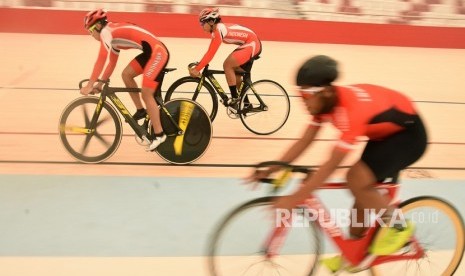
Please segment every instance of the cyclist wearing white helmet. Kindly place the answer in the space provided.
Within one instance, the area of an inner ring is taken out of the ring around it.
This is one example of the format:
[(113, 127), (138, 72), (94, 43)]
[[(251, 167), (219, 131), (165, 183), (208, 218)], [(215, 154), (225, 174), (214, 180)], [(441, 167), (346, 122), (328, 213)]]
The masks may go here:
[[(289, 210), (304, 202), (307, 196), (324, 183), (333, 173), (352, 150), (360, 137), (367, 137), (368, 141), (360, 159), (351, 166), (347, 173), (347, 184), (355, 198), (354, 208), (357, 212), (357, 225), (351, 225), (350, 234), (355, 238), (363, 236), (366, 228), (358, 225), (364, 225), (365, 210), (376, 210), (376, 214), (383, 214), (382, 219), (386, 222), (391, 221), (394, 211), (387, 199), (378, 192), (373, 184), (387, 181), (396, 182), (399, 172), (415, 162), (424, 154), (427, 146), (427, 135), (422, 121), (412, 101), (404, 95), (391, 89), (371, 84), (356, 84), (348, 86), (338, 86), (333, 84), (339, 75), (338, 64), (334, 59), (324, 55), (319, 55), (311, 58), (302, 65), (297, 73), (296, 82), (299, 87), (302, 99), (313, 119), (300, 139), (291, 145), (280, 159), (282, 161), (291, 162), (297, 159), (313, 142), (323, 123), (328, 122), (341, 132), (339, 139), (331, 152), (329, 159), (321, 165), (317, 171), (305, 179), (299, 189), (291, 195), (280, 197), (275, 203), (275, 207)], [(375, 255), (388, 255), (402, 248), (414, 232), (414, 225), (408, 221), (401, 225), (395, 224), (383, 227), (369, 253)], [(334, 273), (343, 266), (343, 261), (339, 255), (334, 258), (326, 259), (321, 262)], [(254, 182), (261, 178), (266, 178), (274, 169), (247, 176), (246, 181)]]
[(199, 13), (199, 22), (205, 32), (211, 34), (211, 42), (208, 50), (196, 67), (189, 68), (189, 72), (192, 77), (200, 77), (200, 72), (214, 57), (222, 42), (228, 44), (234, 44), (239, 46), (226, 58), (223, 64), (223, 68), (225, 72), (225, 76), (233, 99), (238, 98), (237, 87), (241, 82), (241, 75), (236, 75), (235, 71), (251, 71), (251, 65), (250, 61), (260, 55), (262, 49), (261, 42), (255, 33), (250, 29), (237, 24), (222, 23), (220, 14), (218, 8), (206, 8)]
[[(151, 143), (147, 148), (147, 151), (153, 151), (162, 143), (166, 140), (166, 136), (163, 131), (161, 124), (159, 110), (153, 94), (158, 87), (160, 78), (163, 70), (167, 64), (169, 59), (169, 53), (166, 47), (157, 37), (146, 30), (136, 25), (129, 23), (115, 23), (107, 21), (107, 13), (103, 8), (87, 13), (84, 20), (84, 26), (89, 32), (93, 38), (100, 42), (100, 51), (88, 84), (80, 89), (81, 94), (87, 95), (93, 91), (101, 91), (103, 83), (97, 83), (97, 79), (108, 80), (115, 68), (121, 50), (132, 49), (137, 49), (143, 52), (131, 61), (122, 72), (122, 78), (126, 87), (137, 88), (138, 86), (134, 79), (136, 77), (143, 74), (142, 83), (142, 98), (145, 103), (147, 111), (143, 107), (139, 93), (129, 93), (138, 111), (133, 116), (136, 120), (145, 118), (147, 112), (149, 115), (152, 122), (155, 134)], [(108, 63), (104, 69), (108, 58)]]

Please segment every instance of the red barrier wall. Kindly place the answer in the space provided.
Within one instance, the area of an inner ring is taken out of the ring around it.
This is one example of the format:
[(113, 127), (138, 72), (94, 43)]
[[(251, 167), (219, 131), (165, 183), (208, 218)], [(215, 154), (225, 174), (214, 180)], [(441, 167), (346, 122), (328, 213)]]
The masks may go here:
[[(371, 45), (417, 47), (448, 48), (456, 48), (465, 49), (465, 28), (445, 27), (431, 27), (404, 25), (353, 23), (282, 19), (224, 16), (222, 21), (244, 24), (257, 32), (262, 40), (319, 43)], [(83, 18), (86, 12), (82, 11), (69, 11), (34, 9), (0, 8), (0, 32), (26, 33), (67, 34), (87, 34), (83, 27)], [(126, 21), (135, 23), (147, 29), (160, 37), (175, 37), (204, 38), (208, 37), (201, 29), (197, 22), (197, 16), (188, 14), (146, 13), (111, 12), (110, 21)]]

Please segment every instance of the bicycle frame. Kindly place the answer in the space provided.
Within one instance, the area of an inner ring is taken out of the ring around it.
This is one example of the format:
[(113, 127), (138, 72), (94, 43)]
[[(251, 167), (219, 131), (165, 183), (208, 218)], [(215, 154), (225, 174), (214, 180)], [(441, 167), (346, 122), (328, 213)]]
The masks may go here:
[[(221, 98), (221, 102), (225, 105), (223, 106), (228, 106), (229, 102), (228, 103), (229, 98), (228, 96), (217, 80), (214, 76), (216, 74), (225, 74), (225, 72), (221, 70), (210, 70), (208, 63), (204, 69), (201, 76), (199, 83), (194, 93), (193, 99), (195, 102), (206, 78), (212, 85), (217, 93)], [(239, 96), (241, 96), (243, 91), (250, 87), (260, 103), (260, 105), (266, 107), (265, 103), (262, 100), (255, 90), (252, 84), (251, 77), (251, 72), (236, 72), (243, 77), (240, 87), (238, 87)]]
[[(112, 87), (109, 86), (109, 81), (103, 81), (104, 85), (94, 114), (91, 120), (87, 133), (93, 133), (97, 126), (99, 117), (103, 107), (104, 101), (105, 103), (107, 96), (113, 104), (133, 130), (139, 138), (144, 140), (147, 143), (149, 143), (148, 137), (149, 133), (147, 132), (148, 118), (147, 116), (142, 126), (135, 121), (126, 107), (115, 93), (121, 92), (138, 93), (142, 92), (140, 88)], [(155, 93), (155, 100), (157, 104), (161, 107), (161, 109), (167, 116), (172, 125), (175, 127), (176, 131), (174, 135), (182, 135), (184, 132), (168, 111), (164, 106), (163, 101), (161, 95), (161, 86), (160, 84)], [(90, 137), (86, 138), (90, 140)]]
[[(318, 210), (315, 213), (315, 221), (321, 230), (335, 243), (346, 260), (347, 260), (354, 266), (361, 268), (366, 268), (383, 263), (402, 260), (413, 259), (420, 259), (424, 254), (424, 250), (416, 241), (413, 237), (409, 246), (413, 249), (409, 253), (398, 255), (375, 256), (368, 254), (368, 248), (372, 241), (379, 227), (378, 224), (369, 227), (365, 236), (359, 239), (349, 239), (344, 236), (342, 231), (337, 225), (330, 223), (333, 222), (330, 214), (317, 196), (312, 193), (300, 207), (304, 208), (304, 210)], [(290, 227), (283, 226), (276, 226), (271, 232), (264, 245), (267, 258), (279, 255), (279, 251), (285, 240), (286, 234)], [(401, 202), (395, 200), (399, 189), (399, 184), (383, 184), (381, 183), (376, 186), (377, 189), (384, 189), (391, 200), (391, 205), (397, 205)], [(347, 189), (346, 183), (328, 183), (319, 189)], [(292, 215), (289, 219), (288, 223), (292, 223)], [(359, 250), (354, 250), (355, 247)]]

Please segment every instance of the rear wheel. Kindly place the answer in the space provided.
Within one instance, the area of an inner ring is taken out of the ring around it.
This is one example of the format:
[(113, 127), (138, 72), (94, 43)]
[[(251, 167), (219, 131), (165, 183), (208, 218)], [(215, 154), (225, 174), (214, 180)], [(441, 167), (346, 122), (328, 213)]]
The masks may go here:
[[(403, 202), (400, 207), (405, 218), (413, 222), (415, 226), (415, 232), (414, 237), (425, 252), (423, 258), (391, 262), (379, 265), (373, 268), (379, 275), (454, 275), (461, 262), (465, 246), (465, 233), (463, 220), (457, 210), (449, 203), (441, 199), (433, 197), (417, 197)], [(463, 271), (458, 275), (463, 275)]]
[[(164, 131), (168, 134), (166, 141), (157, 148), (157, 152), (162, 158), (171, 163), (176, 164), (186, 164), (194, 162), (202, 156), (207, 150), (210, 144), (212, 137), (212, 125), (209, 117), (206, 111), (197, 103), (191, 100), (185, 99), (175, 99), (165, 103), (161, 115), (161, 120)], [(169, 118), (170, 115), (175, 123), (184, 131), (184, 135), (177, 135), (173, 124)]]
[(280, 84), (271, 80), (260, 80), (252, 84), (252, 86), (242, 93), (240, 105), (240, 118), (243, 124), (247, 129), (256, 134), (263, 135), (271, 134), (281, 129), (288, 119), (290, 111), (290, 102), (288, 94)]

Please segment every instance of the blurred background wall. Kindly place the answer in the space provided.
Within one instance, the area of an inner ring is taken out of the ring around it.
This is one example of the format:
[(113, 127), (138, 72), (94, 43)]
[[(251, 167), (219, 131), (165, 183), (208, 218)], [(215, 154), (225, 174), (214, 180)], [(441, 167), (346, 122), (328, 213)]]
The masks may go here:
[(223, 15), (274, 18), (287, 18), (326, 21), (375, 23), (380, 24), (403, 24), (427, 26), (465, 27), (465, 0), (459, 0), (206, 0), (202, 1), (196, 0), (162, 0), (158, 1), (150, 0), (104, 0), (100, 1), (84, 0), (0, 0), (0, 7), (39, 8), (70, 10), (88, 10), (103, 7), (113, 11), (196, 14), (206, 6), (219, 6)]

